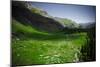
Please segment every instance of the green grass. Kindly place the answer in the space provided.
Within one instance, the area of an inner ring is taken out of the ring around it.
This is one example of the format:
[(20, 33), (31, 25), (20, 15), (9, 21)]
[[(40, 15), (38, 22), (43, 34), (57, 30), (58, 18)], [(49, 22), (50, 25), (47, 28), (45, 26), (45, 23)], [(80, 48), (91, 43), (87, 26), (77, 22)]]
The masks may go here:
[(53, 34), (42, 32), (39, 31), (29, 26), (26, 26), (17, 22), (18, 21), (13, 21), (12, 28), (13, 26), (13, 30), (12, 31), (17, 33), (20, 36), (14, 36), (12, 39), (12, 61), (13, 65), (22, 65), (39, 64), (52, 64), (61, 63), (78, 62), (79, 60), (79, 56), (81, 55), (80, 51), (82, 46), (85, 44), (86, 40), (86, 33), (82, 33), (68, 34)]

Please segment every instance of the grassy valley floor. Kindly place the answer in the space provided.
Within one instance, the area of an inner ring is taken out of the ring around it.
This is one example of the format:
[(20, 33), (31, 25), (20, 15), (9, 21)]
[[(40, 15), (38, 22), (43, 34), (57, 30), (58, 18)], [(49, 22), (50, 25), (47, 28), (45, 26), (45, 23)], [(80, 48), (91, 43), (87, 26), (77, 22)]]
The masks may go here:
[(13, 64), (16, 65), (23, 65), (38, 64), (49, 64), (62, 63), (73, 62), (77, 62), (79, 61), (79, 57), (81, 53), (80, 54), (81, 47), (85, 44), (86, 40), (85, 33), (80, 33), (82, 34), (75, 34), (67, 35), (63, 38), (60, 39), (59, 37), (58, 39), (59, 35), (55, 35), (55, 37), (51, 35), (52, 36), (48, 36), (48, 39), (46, 36), (46, 39), (34, 39), (34, 36), (32, 40), (32, 38), (24, 39), (20, 39), (16, 38), (12, 40), (12, 50)]
[(80, 51), (82, 46), (85, 45), (86, 41), (87, 41), (86, 38), (86, 33), (82, 33), (66, 34), (56, 34), (58, 33), (52, 34), (48, 33), (40, 32), (32, 28), (33, 27), (23, 25), (14, 20), (13, 21), (13, 28), (12, 30), (15, 34), (16, 32), (16, 35), (12, 35), (12, 46), (11, 44), (12, 48), (12, 65), (28, 65), (45, 64), (53, 64), (64, 63), (75, 62), (79, 62), (80, 59), (78, 58), (81, 56), (81, 52)]

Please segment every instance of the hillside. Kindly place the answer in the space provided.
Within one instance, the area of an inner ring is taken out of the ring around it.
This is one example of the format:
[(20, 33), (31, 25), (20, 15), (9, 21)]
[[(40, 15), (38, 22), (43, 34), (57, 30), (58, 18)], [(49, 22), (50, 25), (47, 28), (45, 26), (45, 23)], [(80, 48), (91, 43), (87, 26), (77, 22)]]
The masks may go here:
[(61, 30), (65, 28), (63, 27), (73, 28), (77, 28), (80, 26), (78, 24), (71, 20), (66, 18), (65, 20), (65, 18), (61, 18), (55, 17), (48, 15), (49, 14), (45, 11), (41, 9), (34, 7), (29, 3), (25, 2), (26, 3), (16, 2), (18, 3), (14, 2), (13, 1), (12, 10), (12, 15), (14, 19), (24, 24), (28, 24), (31, 25), (31, 26), (36, 28), (42, 31), (52, 32), (56, 32)]
[[(52, 32), (61, 30), (62, 28), (63, 30), (63, 26), (61, 24), (54, 20), (54, 19), (43, 16), (38, 13), (33, 12), (26, 7), (24, 6), (20, 6), (23, 5), (22, 3), (21, 5), (17, 2), (18, 3), (14, 2), (12, 6), (12, 15), (14, 19), (24, 24), (26, 24), (31, 25), (31, 26), (36, 28), (42, 31)], [(16, 4), (17, 4), (17, 5), (16, 6)], [(18, 4), (19, 4), (19, 5), (18, 6)]]
[(79, 28), (80, 25), (73, 21), (69, 19), (65, 18), (54, 17), (54, 19), (58, 21), (60, 23), (65, 27), (70, 28)]

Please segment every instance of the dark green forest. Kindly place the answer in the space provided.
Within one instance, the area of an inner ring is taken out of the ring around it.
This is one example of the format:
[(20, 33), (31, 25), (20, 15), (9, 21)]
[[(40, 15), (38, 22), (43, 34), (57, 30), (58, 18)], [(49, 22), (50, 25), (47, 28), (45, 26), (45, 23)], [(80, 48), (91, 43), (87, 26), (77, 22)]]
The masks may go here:
[(95, 24), (96, 22), (93, 23), (88, 25), (87, 27), (83, 28), (82, 25), (75, 22), (70, 19), (64, 18), (54, 17), (49, 15), (47, 12), (35, 7), (33, 7), (27, 2), (12, 1), (12, 23), (11, 21), (12, 30), (11, 34), (12, 40), (11, 44), (12, 56), (12, 61), (11, 61), (13, 66), (26, 65), (32, 65), (49, 64), (74, 63), (79, 62), (94, 61), (96, 60), (95, 51), (96, 53), (96, 49), (95, 36), (96, 38), (95, 30), (96, 26)]

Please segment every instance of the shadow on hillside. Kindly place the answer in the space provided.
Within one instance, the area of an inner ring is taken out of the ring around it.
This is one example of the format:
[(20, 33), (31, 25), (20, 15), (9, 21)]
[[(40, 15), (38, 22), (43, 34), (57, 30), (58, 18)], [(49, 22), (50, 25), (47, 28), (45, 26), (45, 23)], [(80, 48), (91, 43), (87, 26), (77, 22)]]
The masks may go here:
[(80, 37), (84, 35), (78, 34), (46, 34), (32, 33), (24, 33), (20, 32), (22, 33), (12, 33), (12, 38), (18, 38), (24, 40), (32, 39), (37, 40), (65, 40), (63, 39), (68, 40), (72, 40), (80, 38)]
[(13, 1), (12, 4), (12, 17), (16, 20), (25, 25), (32, 25), (30, 26), (35, 27), (40, 30), (51, 32), (53, 32), (61, 30), (64, 28), (63, 25), (62, 25), (57, 21), (49, 17), (46, 17), (41, 15), (37, 13), (32, 12), (32, 11), (25, 6), (26, 5), (20, 2)]

